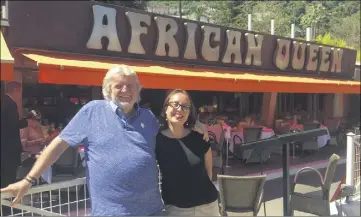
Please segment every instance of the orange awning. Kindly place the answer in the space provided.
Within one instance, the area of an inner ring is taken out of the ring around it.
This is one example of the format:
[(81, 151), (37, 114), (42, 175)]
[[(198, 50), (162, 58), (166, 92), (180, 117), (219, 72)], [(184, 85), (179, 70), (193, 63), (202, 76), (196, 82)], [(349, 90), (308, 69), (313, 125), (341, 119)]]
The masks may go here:
[(13, 68), (14, 64), (14, 60), (9, 50), (5, 40), (1, 31), (0, 32), (0, 36), (1, 44), (0, 50), (1, 48), (1, 56), (0, 54), (1, 60), (1, 81), (10, 81), (14, 80), (14, 72)]
[(199, 68), (183, 66), (171, 66), (164, 63), (160, 65), (149, 61), (134, 61), (126, 60), (108, 61), (102, 61), (102, 57), (86, 56), (49, 52), (37, 52), (23, 51), (22, 54), (34, 61), (38, 63), (39, 77), (39, 82), (44, 83), (83, 85), (101, 86), (103, 77), (108, 69), (115, 65), (123, 64), (127, 65), (137, 72), (142, 86), (145, 88), (156, 89), (167, 89), (180, 88), (188, 90), (222, 91), (237, 92), (283, 92), (306, 93), (360, 93), (360, 82), (354, 81), (333, 80), (320, 78), (299, 77), (275, 75), (265, 75), (241, 71), (222, 69), (224, 68)]

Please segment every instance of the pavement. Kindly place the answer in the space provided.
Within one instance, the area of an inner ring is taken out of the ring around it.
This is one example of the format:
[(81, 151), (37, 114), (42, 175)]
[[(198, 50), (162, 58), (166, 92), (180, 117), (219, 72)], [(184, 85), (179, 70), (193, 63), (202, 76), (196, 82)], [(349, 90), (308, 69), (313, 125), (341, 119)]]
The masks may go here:
[[(282, 190), (283, 182), (282, 177), (275, 179), (266, 181), (264, 189), (265, 193), (266, 208), (266, 212), (267, 216), (283, 216), (283, 201)], [(307, 172), (299, 176), (298, 182), (302, 184), (296, 186), (296, 191), (300, 192), (305, 193), (316, 191), (321, 191), (318, 177), (313, 173), (308, 173)], [(338, 185), (344, 177), (346, 173), (346, 168), (344, 163), (339, 164), (336, 170), (334, 181), (331, 186), (330, 195), (330, 199), (337, 188)], [(295, 211), (294, 216), (315, 216), (311, 214)], [(257, 216), (264, 216), (263, 204)], [(321, 174), (325, 174), (326, 168), (323, 168), (318, 170)], [(293, 180), (294, 176), (290, 176), (290, 180)]]
[[(326, 146), (318, 151), (318, 152), (306, 155), (298, 155), (294, 158), (290, 157), (290, 183), (294, 178), (294, 174), (300, 169), (306, 166), (312, 167), (318, 170), (324, 176), (327, 166), (329, 157), (334, 153), (338, 154), (341, 158), (338, 163), (338, 166), (335, 173), (334, 181), (331, 186), (330, 194), (330, 198), (332, 197), (339, 184), (346, 174), (346, 165), (345, 163), (346, 147), (340, 147)], [(274, 154), (262, 167), (263, 173), (267, 175), (267, 180), (264, 187), (266, 210), (267, 216), (283, 216), (283, 198), (282, 159), (282, 155)], [(224, 169), (224, 173), (228, 175), (246, 176), (253, 175), (259, 175), (261, 172), (261, 164), (243, 164), (237, 160), (231, 160), (228, 162), (230, 166)], [(316, 191), (321, 191), (319, 177), (314, 173), (305, 172), (300, 175), (298, 179), (299, 185), (296, 186), (296, 191), (306, 193)], [(294, 216), (313, 216), (312, 214), (295, 211)], [(265, 216), (263, 203), (257, 216)], [(216, 181), (216, 174), (221, 171), (215, 168), (213, 180)]]

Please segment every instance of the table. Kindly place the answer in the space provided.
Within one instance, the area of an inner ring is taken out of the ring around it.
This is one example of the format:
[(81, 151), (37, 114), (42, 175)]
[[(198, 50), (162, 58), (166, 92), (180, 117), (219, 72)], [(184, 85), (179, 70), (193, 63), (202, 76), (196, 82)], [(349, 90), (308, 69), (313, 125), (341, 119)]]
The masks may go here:
[[(229, 149), (232, 153), (234, 150), (234, 143), (233, 139), (236, 135), (240, 137), (242, 140), (243, 142), (244, 138), (243, 135), (243, 131), (239, 131), (237, 132), (232, 132), (231, 134), (231, 138), (229, 142)], [(275, 133), (272, 129), (265, 127), (263, 127), (261, 135), (261, 139), (264, 139), (269, 138), (275, 135)]]
[[(242, 139), (243, 142), (243, 132), (241, 131), (235, 132), (231, 132), (231, 128), (226, 126), (223, 126), (223, 130), (225, 131), (225, 138), (229, 143), (229, 150), (233, 152), (234, 149), (233, 138), (236, 134), (237, 135)], [(207, 130), (215, 134), (217, 142), (219, 142), (219, 138), (221, 134), (222, 130), (222, 126), (220, 124), (216, 124), (218, 125), (206, 126)], [(261, 139), (264, 139), (269, 138), (275, 135), (274, 130), (266, 127), (263, 127), (261, 137)]]
[[(331, 138), (327, 127), (323, 125), (321, 125), (320, 128), (327, 129), (327, 134), (322, 136), (317, 137), (317, 139), (318, 147), (321, 148), (325, 146), (326, 146), (327, 143)], [(303, 125), (301, 124), (293, 124), (292, 126), (291, 124), (291, 129), (297, 129), (301, 131), (303, 131)]]

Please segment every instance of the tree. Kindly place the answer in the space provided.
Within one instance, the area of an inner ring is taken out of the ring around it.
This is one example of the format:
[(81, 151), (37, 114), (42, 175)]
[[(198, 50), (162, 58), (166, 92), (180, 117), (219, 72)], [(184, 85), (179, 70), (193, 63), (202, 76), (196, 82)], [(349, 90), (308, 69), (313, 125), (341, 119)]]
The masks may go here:
[(357, 48), (360, 48), (360, 11), (358, 11), (358, 12), (352, 15), (338, 20), (332, 25), (331, 32), (336, 38), (342, 38), (350, 45)]
[(322, 3), (318, 2), (312, 2), (306, 6), (306, 10), (305, 14), (301, 17), (301, 26), (305, 29), (310, 26), (313, 30), (313, 35), (324, 34), (329, 28), (330, 14), (323, 5)]

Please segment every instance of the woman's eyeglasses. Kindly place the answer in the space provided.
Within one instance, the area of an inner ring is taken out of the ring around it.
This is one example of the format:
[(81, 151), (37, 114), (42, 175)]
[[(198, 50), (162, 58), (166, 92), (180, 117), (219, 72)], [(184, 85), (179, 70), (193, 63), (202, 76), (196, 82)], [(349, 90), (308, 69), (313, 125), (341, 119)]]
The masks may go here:
[(168, 102), (168, 105), (175, 109), (181, 108), (184, 112), (189, 112), (190, 110), (190, 105), (182, 105), (178, 102)]

